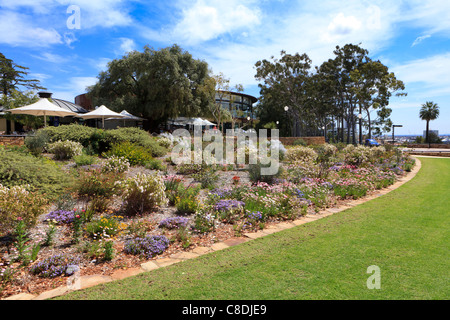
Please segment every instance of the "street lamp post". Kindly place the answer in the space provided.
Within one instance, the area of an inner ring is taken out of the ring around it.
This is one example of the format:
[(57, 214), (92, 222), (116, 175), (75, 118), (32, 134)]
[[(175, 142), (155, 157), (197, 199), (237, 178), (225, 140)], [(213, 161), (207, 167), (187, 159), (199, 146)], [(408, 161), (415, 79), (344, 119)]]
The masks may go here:
[(395, 143), (395, 128), (397, 127), (399, 128), (404, 126), (402, 125), (393, 125), (392, 128), (393, 126), (392, 133), (392, 139), (394, 145)]
[(362, 144), (362, 117), (361, 110), (359, 114), (358, 113), (359, 123), (359, 144)]

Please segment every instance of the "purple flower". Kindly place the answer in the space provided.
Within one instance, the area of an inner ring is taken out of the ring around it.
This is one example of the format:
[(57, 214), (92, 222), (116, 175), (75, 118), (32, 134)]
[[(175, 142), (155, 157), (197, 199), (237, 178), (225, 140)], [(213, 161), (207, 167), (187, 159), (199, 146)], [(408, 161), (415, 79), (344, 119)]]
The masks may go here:
[(216, 211), (227, 211), (233, 209), (240, 209), (244, 207), (245, 205), (245, 203), (241, 201), (235, 200), (219, 200), (214, 207)]
[(143, 238), (135, 238), (130, 240), (125, 243), (124, 251), (127, 253), (137, 255), (141, 255), (148, 259), (152, 258), (157, 255), (162, 253), (168, 248), (169, 244), (169, 240), (164, 236), (147, 236)]
[(45, 219), (48, 220), (54, 220), (58, 223), (67, 224), (72, 223), (75, 217), (75, 213), (73, 211), (57, 210), (58, 211), (53, 211), (48, 214)]
[(187, 227), (189, 220), (188, 218), (182, 217), (170, 217), (172, 218), (167, 218), (162, 220), (159, 224), (159, 227), (163, 228), (172, 229), (177, 229), (181, 227)]

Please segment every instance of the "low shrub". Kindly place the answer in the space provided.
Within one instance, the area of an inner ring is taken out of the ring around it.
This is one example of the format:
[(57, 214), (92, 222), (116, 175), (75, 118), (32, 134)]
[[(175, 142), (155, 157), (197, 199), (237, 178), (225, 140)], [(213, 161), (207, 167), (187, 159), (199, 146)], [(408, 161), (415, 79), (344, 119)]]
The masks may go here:
[(114, 156), (127, 159), (130, 165), (133, 166), (140, 165), (144, 166), (144, 165), (152, 160), (152, 154), (145, 147), (126, 141), (124, 142), (118, 143), (112, 146), (111, 150), (103, 154), (105, 157), (109, 157)]
[[(249, 178), (252, 183), (263, 182), (270, 184), (274, 183), (278, 177), (279, 177), (282, 172), (282, 170), (281, 163), (276, 163), (263, 164), (259, 161), (255, 164), (249, 164), (248, 169), (249, 174)], [(273, 174), (264, 174), (263, 169), (264, 168), (270, 168), (271, 166), (275, 166), (278, 165), (278, 167), (275, 173)], [(273, 161), (277, 161), (275, 160), (270, 160)]]
[(229, 223), (233, 223), (243, 217), (245, 203), (241, 201), (235, 200), (220, 200), (215, 204), (214, 209), (218, 219), (224, 222)]
[(213, 214), (202, 208), (199, 208), (195, 213), (193, 220), (193, 230), (198, 233), (206, 233), (214, 231), (216, 226), (216, 220)]
[(47, 151), (54, 154), (55, 159), (60, 160), (64, 160), (71, 159), (75, 156), (79, 156), (82, 154), (83, 146), (78, 142), (66, 140), (64, 141), (59, 140), (59, 141), (52, 143), (47, 146)]
[(39, 131), (33, 136), (29, 136), (25, 138), (24, 143), (28, 150), (35, 156), (39, 156), (44, 150), (50, 139), (48, 135), (45, 131)]
[(40, 195), (27, 191), (23, 186), (15, 186), (10, 188), (0, 185), (0, 234), (11, 232), (18, 218), (19, 219), (23, 220), (27, 227), (29, 228), (35, 225), (39, 216), (44, 213), (45, 207), (48, 202)]
[(288, 149), (285, 156), (285, 160), (289, 161), (290, 162), (314, 162), (317, 158), (318, 156), (316, 152), (311, 148), (303, 146), (295, 146)]
[(122, 217), (118, 216), (103, 216), (99, 218), (94, 220), (93, 220), (85, 225), (85, 232), (87, 236), (95, 240), (106, 239), (110, 239), (115, 237), (122, 233), (127, 227), (127, 225), (121, 221)]
[(98, 159), (94, 156), (89, 155), (85, 154), (80, 154), (82, 155), (77, 155), (73, 157), (73, 159), (77, 167), (84, 166), (86, 166), (94, 164), (97, 160)]
[(126, 157), (113, 155), (107, 158), (105, 163), (102, 168), (102, 172), (106, 172), (123, 173), (127, 171), (130, 167), (130, 163)]
[(120, 190), (125, 206), (125, 210), (126, 214), (131, 215), (141, 214), (158, 206), (166, 205), (168, 201), (165, 192), (165, 187), (163, 177), (156, 173), (148, 174), (139, 173), (139, 174), (124, 181), (117, 182), (116, 185)]
[(366, 162), (367, 163), (369, 162), (370, 154), (370, 148), (361, 145), (355, 146), (351, 144), (347, 146), (341, 151), (343, 155), (344, 159), (345, 162), (350, 165), (360, 166), (362, 164)]
[(141, 256), (147, 259), (150, 259), (164, 252), (169, 246), (169, 241), (166, 237), (161, 235), (162, 236), (148, 236), (141, 238), (135, 238), (130, 240), (125, 243), (124, 251), (127, 253)]
[(116, 194), (116, 181), (121, 179), (122, 176), (112, 172), (102, 173), (100, 169), (95, 169), (87, 171), (81, 173), (78, 179), (75, 184), (75, 190), (79, 196), (84, 197), (91, 199), (98, 197), (109, 198)]
[(30, 272), (35, 275), (46, 278), (52, 278), (64, 275), (69, 276), (73, 274), (73, 268), (68, 267), (79, 264), (79, 259), (71, 255), (67, 254), (57, 254), (36, 263), (30, 268)]
[(181, 184), (178, 190), (178, 196), (175, 197), (175, 205), (177, 209), (177, 214), (192, 214), (196, 212), (199, 206), (199, 204), (197, 196), (201, 187), (193, 187), (191, 186), (185, 187)]
[(45, 216), (45, 220), (51, 221), (60, 224), (68, 224), (72, 223), (75, 217), (75, 213), (72, 209), (72, 211), (60, 210), (56, 210), (51, 212)]
[(182, 228), (186, 228), (189, 222), (189, 219), (185, 217), (169, 217), (171, 218), (167, 218), (160, 221), (159, 226), (161, 228), (169, 229), (169, 230)]
[(72, 184), (73, 180), (73, 176), (62, 171), (57, 164), (52, 161), (45, 158), (37, 158), (29, 154), (25, 154), (8, 149), (0, 146), (0, 180), (3, 186), (11, 187), (14, 186), (27, 186), (28, 191), (37, 192), (52, 201), (67, 190)]

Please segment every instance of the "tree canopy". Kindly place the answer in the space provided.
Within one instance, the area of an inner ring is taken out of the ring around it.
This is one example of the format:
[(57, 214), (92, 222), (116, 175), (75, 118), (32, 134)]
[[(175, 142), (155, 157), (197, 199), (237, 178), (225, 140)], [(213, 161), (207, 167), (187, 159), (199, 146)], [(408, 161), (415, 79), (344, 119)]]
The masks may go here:
[(158, 50), (145, 46), (143, 52), (133, 51), (120, 59), (116, 59), (108, 63), (108, 70), (100, 73), (96, 84), (88, 88), (88, 94), (94, 105), (104, 105), (119, 112), (124, 109), (150, 121), (143, 121), (147, 129), (156, 129), (158, 125), (170, 118), (181, 116), (191, 116), (206, 113), (210, 104), (214, 103), (215, 83), (211, 78), (207, 63), (193, 58), (188, 52), (175, 45), (170, 47)]
[[(256, 62), (256, 79), (263, 82), (259, 85), (261, 95), (259, 108), (259, 116), (262, 124), (278, 119), (282, 133), (286, 135), (301, 136), (323, 134), (330, 130), (330, 138), (341, 141), (356, 141), (356, 126), (358, 122), (368, 130), (368, 136), (390, 130), (391, 122), (389, 118), (392, 111), (388, 106), (391, 94), (405, 95), (403, 82), (399, 80), (379, 61), (373, 61), (368, 55), (368, 51), (355, 44), (348, 44), (343, 47), (337, 46), (334, 52), (335, 58), (327, 60), (314, 70), (311, 66), (312, 62), (306, 54), (299, 54), (291, 55), (282, 50), (280, 60), (272, 57), (272, 61), (264, 60)], [(360, 114), (361, 120), (357, 119)]]

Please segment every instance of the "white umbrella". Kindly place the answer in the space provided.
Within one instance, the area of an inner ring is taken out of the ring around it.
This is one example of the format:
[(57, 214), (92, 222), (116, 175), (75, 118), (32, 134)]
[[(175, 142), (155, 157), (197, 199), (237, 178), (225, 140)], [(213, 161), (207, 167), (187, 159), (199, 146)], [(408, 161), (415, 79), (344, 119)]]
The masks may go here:
[(116, 118), (116, 117), (105, 119), (108, 120), (123, 120), (125, 126), (125, 121), (127, 120), (142, 121), (146, 119), (139, 117), (138, 117), (131, 114), (125, 110), (123, 110), (119, 113), (125, 117), (121, 118)]
[(113, 117), (118, 118), (122, 118), (126, 117), (122, 114), (113, 111), (107, 108), (106, 106), (102, 105), (93, 111), (79, 116), (84, 119), (102, 118), (102, 126), (104, 129), (104, 122), (105, 118), (111, 118)]
[(60, 107), (51, 102), (46, 98), (42, 98), (38, 101), (30, 105), (8, 110), (4, 110), (14, 114), (27, 114), (37, 116), (44, 116), (44, 123), (46, 127), (47, 123), (46, 118), (48, 116), (58, 116), (62, 117), (69, 116), (79, 116), (78, 114)]

